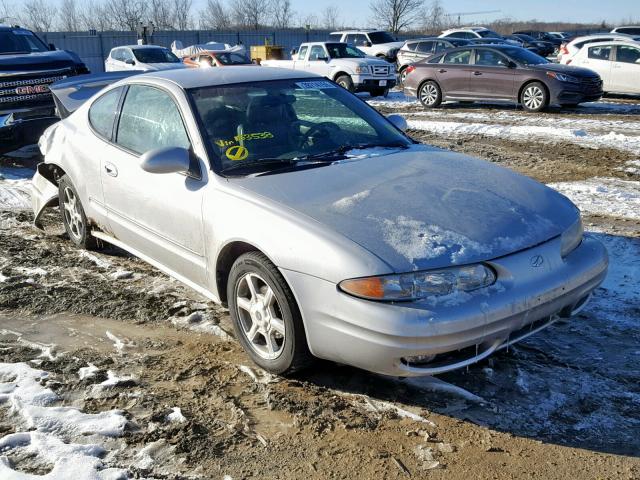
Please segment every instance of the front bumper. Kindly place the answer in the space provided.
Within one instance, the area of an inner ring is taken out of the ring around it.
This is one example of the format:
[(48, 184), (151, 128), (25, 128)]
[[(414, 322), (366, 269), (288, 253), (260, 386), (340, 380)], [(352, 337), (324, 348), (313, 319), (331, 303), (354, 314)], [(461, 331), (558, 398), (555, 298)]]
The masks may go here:
[[(584, 303), (593, 290), (605, 279), (608, 263), (608, 256), (602, 244), (586, 235), (581, 245), (564, 259), (560, 255), (560, 239), (556, 238), (535, 247), (488, 262), (498, 274), (498, 281), (494, 286), (457, 297), (444, 298), (435, 303), (426, 301), (391, 304), (361, 300), (340, 292), (335, 284), (297, 272), (283, 271), (301, 307), (310, 349), (315, 356), (383, 374), (398, 376), (413, 376), (437, 374), (476, 362), (498, 349), (525, 337), (531, 331), (536, 331), (553, 322), (557, 315), (568, 316)], [(412, 363), (409, 357), (437, 355), (433, 362)], [(540, 254), (545, 261), (538, 267), (531, 267), (531, 258)]]
[(0, 112), (0, 154), (13, 151), (24, 146), (37, 143), (39, 138), (46, 128), (59, 120), (55, 113), (55, 108), (52, 104), (45, 106), (18, 109)]
[(550, 102), (552, 104), (576, 104), (586, 102), (598, 101), (603, 96), (602, 83), (595, 85), (573, 84), (564, 82), (554, 81), (556, 88), (552, 88)]
[(369, 91), (382, 88), (387, 88), (392, 89), (396, 84), (396, 78), (395, 74), (393, 75), (384, 77), (380, 77), (357, 75), (353, 75), (352, 78), (356, 91)]

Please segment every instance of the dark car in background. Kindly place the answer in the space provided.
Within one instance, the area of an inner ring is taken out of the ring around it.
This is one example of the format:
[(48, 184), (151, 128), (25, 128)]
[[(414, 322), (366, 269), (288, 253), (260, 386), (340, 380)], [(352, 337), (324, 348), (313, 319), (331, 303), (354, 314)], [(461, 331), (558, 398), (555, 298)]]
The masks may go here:
[(554, 48), (557, 50), (560, 46), (564, 40), (557, 36), (545, 31), (531, 30), (526, 31), (517, 31), (512, 33), (515, 35), (523, 34), (529, 36), (535, 39), (544, 41), (553, 44)]
[(417, 97), (426, 108), (438, 107), (444, 101), (488, 101), (520, 103), (526, 111), (537, 112), (552, 104), (574, 106), (579, 103), (598, 100), (603, 96), (602, 81), (598, 74), (587, 69), (555, 64), (523, 48), (508, 45), (472, 46), (458, 47), (434, 56), (427, 60), (408, 67), (404, 85), (405, 93)]
[(536, 39), (528, 35), (524, 34), (514, 34), (506, 37), (506, 38), (515, 40), (521, 42), (521, 46), (541, 56), (546, 57), (553, 54), (555, 47), (553, 43)]
[(5, 153), (36, 142), (45, 128), (58, 120), (49, 87), (56, 81), (80, 74), (89, 73), (87, 67), (77, 55), (70, 51), (58, 50), (42, 41), (38, 36), (29, 30), (18, 27), (0, 26), (0, 154)]

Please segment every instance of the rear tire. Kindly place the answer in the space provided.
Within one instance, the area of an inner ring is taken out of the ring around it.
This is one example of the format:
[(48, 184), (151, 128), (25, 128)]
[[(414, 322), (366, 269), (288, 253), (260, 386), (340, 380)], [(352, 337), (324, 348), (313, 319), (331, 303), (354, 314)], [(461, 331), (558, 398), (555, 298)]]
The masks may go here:
[(419, 86), (418, 92), (418, 98), (423, 106), (426, 108), (436, 108), (441, 104), (442, 100), (442, 92), (438, 84), (434, 81), (428, 81)]
[(78, 247), (88, 250), (96, 250), (98, 246), (96, 238), (91, 235), (90, 227), (78, 194), (69, 177), (65, 175), (59, 180), (59, 204), (63, 223), (70, 240)]
[(255, 251), (243, 254), (234, 263), (231, 269), (227, 286), (227, 295), (229, 308), (237, 339), (254, 362), (270, 373), (281, 375), (288, 374), (309, 366), (313, 361), (313, 357), (308, 349), (302, 317), (294, 297), (283, 276), (264, 254)]
[(336, 83), (347, 90), (351, 92), (355, 92), (355, 88), (352, 80), (350, 76), (348, 75), (341, 75), (335, 79)]
[(541, 82), (533, 82), (526, 85), (523, 89), (520, 95), (520, 102), (524, 110), (530, 112), (539, 112), (547, 107), (549, 102), (549, 96), (546, 88)]

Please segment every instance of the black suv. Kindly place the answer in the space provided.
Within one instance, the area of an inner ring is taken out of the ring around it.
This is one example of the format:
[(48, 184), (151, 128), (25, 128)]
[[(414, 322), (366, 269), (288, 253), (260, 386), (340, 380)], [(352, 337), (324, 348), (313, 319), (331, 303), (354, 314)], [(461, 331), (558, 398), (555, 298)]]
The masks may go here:
[(89, 73), (87, 67), (75, 53), (56, 49), (53, 45), (47, 45), (32, 31), (18, 27), (0, 26), (0, 154), (14, 150), (22, 146), (35, 143), (45, 128), (58, 120), (49, 86), (54, 82), (75, 75)]
[(541, 31), (530, 30), (528, 31), (517, 31), (512, 34), (522, 34), (527, 35), (535, 39), (540, 40), (551, 43), (556, 49), (560, 46), (563, 41), (562, 39), (554, 36), (547, 32)]

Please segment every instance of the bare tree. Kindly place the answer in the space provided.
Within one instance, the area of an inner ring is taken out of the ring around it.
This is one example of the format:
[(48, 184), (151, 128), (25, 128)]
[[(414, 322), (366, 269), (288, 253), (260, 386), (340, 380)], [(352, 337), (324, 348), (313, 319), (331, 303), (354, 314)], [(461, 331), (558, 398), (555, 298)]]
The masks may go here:
[(105, 4), (100, 1), (89, 0), (89, 1), (82, 3), (78, 11), (79, 22), (82, 30), (89, 30), (106, 31), (116, 28), (115, 24), (114, 24)]
[(319, 23), (318, 18), (315, 14), (308, 14), (303, 17), (300, 17), (300, 25), (304, 28), (308, 27), (307, 26), (311, 29), (316, 29), (319, 27)]
[(155, 26), (157, 28), (161, 30), (169, 30), (174, 29), (173, 22), (173, 12), (171, 2), (170, 0), (150, 0), (148, 3), (149, 8), (148, 17)]
[(231, 6), (233, 19), (237, 26), (241, 26), (255, 29), (259, 29), (260, 26), (265, 25), (268, 18), (268, 14), (269, 0), (232, 0)]
[(26, 0), (23, 4), (21, 14), (25, 23), (33, 30), (43, 32), (50, 31), (56, 16), (56, 7), (50, 3), (44, 0)]
[(424, 24), (423, 25), (423, 29), (427, 32), (432, 33), (436, 33), (444, 29), (447, 24), (447, 15), (442, 5), (441, 0), (433, 0), (426, 11)]
[(423, 14), (423, 8), (424, 0), (373, 0), (370, 4), (370, 8), (372, 15), (372, 21), (380, 27), (396, 33), (413, 25)]
[(105, 4), (105, 11), (113, 24), (119, 28), (135, 31), (140, 23), (146, 20), (147, 10), (147, 2), (143, 0), (107, 0)]
[(173, 25), (175, 29), (182, 30), (186, 30), (190, 27), (191, 23), (191, 11), (193, 4), (192, 0), (173, 0)]
[(60, 7), (58, 14), (59, 18), (59, 29), (62, 31), (75, 32), (81, 30), (81, 22), (76, 0), (61, 0)]
[(13, 15), (14, 10), (10, 4), (5, 0), (0, 0), (0, 23), (11, 23), (13, 19), (13, 21), (17, 20)]
[(335, 5), (331, 5), (324, 8), (322, 12), (322, 28), (329, 30), (334, 30), (338, 28), (340, 13), (339, 8)]
[(288, 28), (291, 24), (292, 18), (294, 14), (292, 9), (290, 0), (271, 0), (270, 10), (271, 14), (272, 25), (276, 28)]
[(199, 23), (201, 28), (208, 28), (216, 30), (228, 29), (231, 25), (231, 17), (229, 12), (223, 3), (219, 0), (208, 0), (206, 5), (200, 14), (200, 18)]

